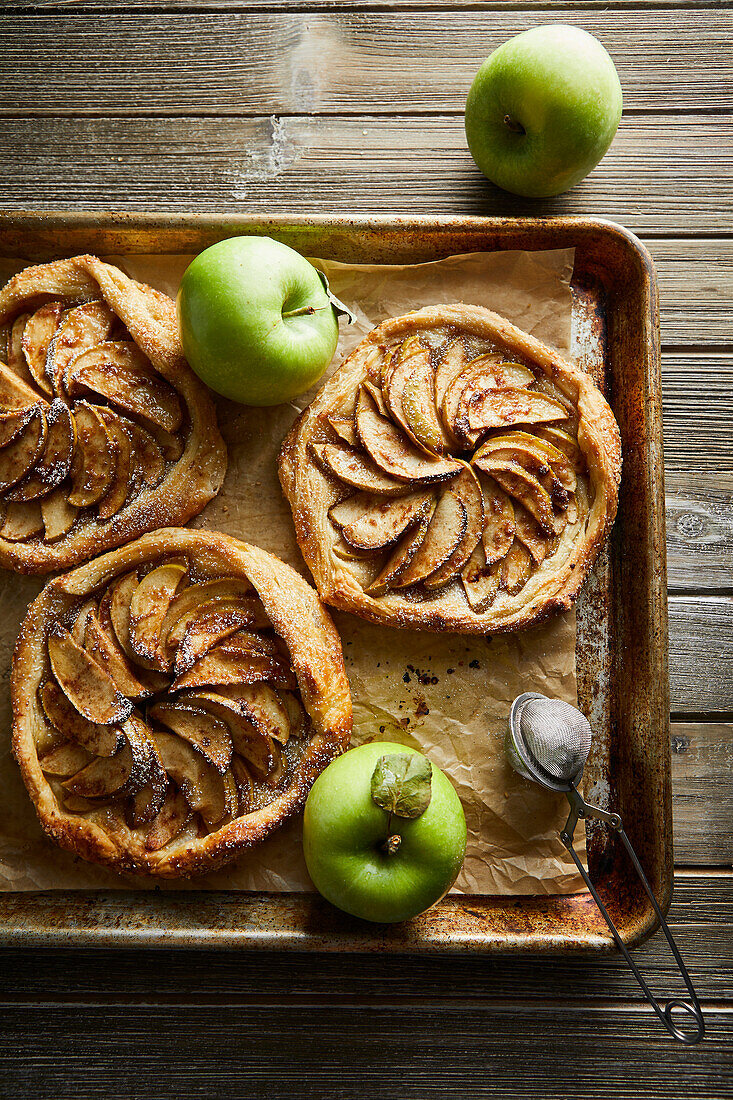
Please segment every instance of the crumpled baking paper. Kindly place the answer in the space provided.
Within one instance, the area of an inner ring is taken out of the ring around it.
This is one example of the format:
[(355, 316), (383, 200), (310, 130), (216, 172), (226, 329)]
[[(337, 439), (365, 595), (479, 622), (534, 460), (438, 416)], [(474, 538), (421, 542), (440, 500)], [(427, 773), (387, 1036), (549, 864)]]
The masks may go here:
[[(354, 703), (354, 744), (374, 739), (396, 741), (419, 748), (450, 776), (462, 800), (469, 830), (465, 863), (454, 890), (459, 893), (518, 895), (576, 892), (584, 887), (557, 835), (567, 816), (567, 801), (519, 777), (505, 761), (502, 744), (510, 703), (518, 693), (532, 689), (576, 703), (575, 619), (573, 611), (531, 631), (485, 639), (377, 627), (345, 613), (335, 613)], [(342, 319), (338, 349), (329, 374), (376, 323), (424, 305), (455, 301), (478, 304), (494, 309), (565, 354), (570, 354), (573, 251), (476, 253), (413, 266), (366, 266), (314, 260), (327, 274), (333, 292), (353, 310), (357, 320), (349, 327)], [(187, 882), (166, 883), (123, 877), (75, 858), (44, 838), (10, 752), (9, 674), (12, 648), (27, 605), (41, 587), (41, 582), (0, 571), (0, 674), (3, 684), (0, 706), (0, 890), (147, 888), (289, 891), (312, 890), (301, 852), (301, 817), (289, 822), (274, 836), (221, 871)], [(198, 527), (219, 529), (271, 551), (310, 577), (295, 542), (290, 510), (281, 494), (275, 466), (280, 444), (299, 411), (310, 401), (316, 389), (295, 402), (270, 409), (251, 409), (220, 399), (219, 418), (229, 450), (229, 467), (222, 492), (193, 523)], [(174, 296), (190, 256), (105, 256), (132, 275)], [(6, 278), (29, 261), (1, 262), (0, 277)], [(581, 826), (575, 839), (579, 852), (584, 855), (585, 833)]]

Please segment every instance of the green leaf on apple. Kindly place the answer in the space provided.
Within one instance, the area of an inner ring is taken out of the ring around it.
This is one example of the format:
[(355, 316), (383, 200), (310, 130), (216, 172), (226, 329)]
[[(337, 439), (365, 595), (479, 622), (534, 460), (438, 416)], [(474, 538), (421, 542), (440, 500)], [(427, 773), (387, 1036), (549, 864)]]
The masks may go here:
[(426, 810), (431, 800), (432, 765), (422, 754), (405, 753), (382, 755), (378, 760), (371, 779), (371, 795), (374, 802), (391, 815), (409, 819), (416, 819)]
[(317, 274), (319, 276), (337, 317), (342, 315), (346, 317), (349, 325), (355, 324), (356, 319), (355, 314), (338, 298), (331, 291), (327, 277), (324, 272), (316, 268)]

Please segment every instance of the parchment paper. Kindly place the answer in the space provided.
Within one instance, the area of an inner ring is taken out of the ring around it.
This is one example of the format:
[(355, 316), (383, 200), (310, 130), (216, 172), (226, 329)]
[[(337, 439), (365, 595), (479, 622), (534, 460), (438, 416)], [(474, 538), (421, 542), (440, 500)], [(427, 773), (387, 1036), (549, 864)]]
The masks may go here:
[[(376, 627), (342, 612), (333, 615), (341, 636), (354, 705), (354, 742), (394, 740), (420, 748), (451, 777), (465, 808), (469, 835), (466, 861), (454, 890), (465, 893), (531, 894), (575, 892), (583, 887), (557, 835), (567, 816), (567, 803), (517, 776), (503, 759), (502, 739), (511, 700), (523, 690), (537, 690), (575, 703), (575, 617), (572, 611), (533, 631), (491, 638), (466, 638)], [(489, 306), (565, 354), (570, 353), (572, 249), (535, 253), (482, 253), (405, 267), (350, 265), (315, 260), (328, 276), (333, 292), (357, 313), (355, 325), (344, 325), (331, 371), (378, 321), (423, 305), (459, 301)], [(0, 772), (0, 890), (149, 888), (295, 891), (312, 889), (301, 854), (301, 818), (292, 820), (272, 838), (217, 874), (173, 885), (124, 878), (63, 853), (43, 837), (9, 749), (10, 712), (8, 690), (12, 646), (27, 605), (42, 583), (0, 571), (0, 674), (2, 678)], [(229, 448), (229, 467), (222, 493), (192, 525), (221, 530), (266, 548), (309, 576), (295, 542), (290, 511), (281, 494), (275, 467), (280, 443), (298, 412), (309, 402), (315, 390), (293, 403), (264, 411), (219, 401), (219, 420)], [(190, 256), (114, 256), (105, 258), (174, 297)], [(30, 261), (0, 263), (0, 277), (7, 277)], [(586, 835), (581, 827), (575, 844), (583, 854)]]

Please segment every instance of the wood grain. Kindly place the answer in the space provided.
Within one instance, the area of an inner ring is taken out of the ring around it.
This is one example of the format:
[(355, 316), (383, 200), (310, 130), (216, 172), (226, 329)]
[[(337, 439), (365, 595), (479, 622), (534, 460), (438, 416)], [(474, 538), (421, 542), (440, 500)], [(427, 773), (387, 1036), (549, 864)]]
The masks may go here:
[(702, 595), (694, 596), (673, 596), (669, 599), (670, 645), (670, 684), (672, 713), (684, 714), (725, 713), (733, 711), (733, 598)]
[[(674, 722), (671, 729), (674, 832), (675, 858), (679, 863), (730, 866), (733, 862), (733, 723)], [(728, 884), (733, 892), (733, 878)]]
[[(6, 68), (0, 91), (0, 109), (13, 112), (28, 110), (143, 113), (288, 114), (393, 114), (463, 112), (468, 87), (485, 56), (509, 37), (537, 24), (565, 21), (562, 14), (525, 10), (464, 11), (458, 21), (453, 11), (424, 11), (418, 20), (408, 12), (333, 13), (263, 12), (254, 20), (247, 13), (199, 10), (193, 27), (190, 15), (126, 13), (108, 4), (108, 11), (91, 22), (83, 15), (59, 13), (53, 16), (6, 15), (0, 22)], [(627, 111), (697, 110), (733, 107), (733, 85), (728, 78), (730, 61), (730, 24), (726, 11), (700, 8), (694, 20), (680, 21), (675, 11), (646, 11), (630, 20), (624, 12), (577, 11), (572, 22), (600, 37), (618, 66)], [(700, 42), (705, 41), (709, 59), (703, 68), (699, 65)]]
[(699, 348), (732, 345), (731, 316), (733, 312), (733, 240), (723, 239), (675, 240), (653, 239), (648, 244), (656, 264), (659, 281), (662, 340), (667, 344), (695, 346)]
[(6, 208), (235, 211), (264, 212), (386, 212), (489, 214), (595, 213), (599, 210), (641, 233), (692, 236), (714, 226), (718, 237), (733, 230), (733, 115), (633, 116), (624, 119), (611, 151), (589, 178), (564, 197), (534, 202), (514, 198), (488, 184), (475, 168), (466, 147), (461, 120), (455, 117), (269, 118), (138, 118), (132, 119), (0, 118), (0, 151), (4, 167), (0, 182), (0, 204)]

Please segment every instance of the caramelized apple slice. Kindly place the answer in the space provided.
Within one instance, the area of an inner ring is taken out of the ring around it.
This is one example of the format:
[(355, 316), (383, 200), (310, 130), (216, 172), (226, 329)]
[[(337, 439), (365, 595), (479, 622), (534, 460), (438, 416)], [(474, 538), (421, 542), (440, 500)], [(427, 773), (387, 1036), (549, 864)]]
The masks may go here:
[(486, 355), (472, 361), (466, 385), (462, 389), (456, 408), (454, 420), (451, 426), (454, 434), (471, 445), (475, 444), (482, 433), (481, 429), (473, 430), (470, 421), (470, 411), (473, 406), (482, 396), (499, 389), (523, 387), (534, 382), (534, 376), (530, 370), (519, 364), (514, 364), (497, 361), (497, 357)]
[(539, 566), (548, 554), (553, 538), (544, 531), (536, 521), (522, 505), (517, 502), (514, 507), (516, 538), (528, 550), (535, 565)]
[(440, 413), (442, 422), (455, 445), (466, 449), (469, 444), (458, 422), (458, 412), (464, 392), (474, 378), (486, 376), (491, 363), (498, 364), (500, 360), (499, 354), (482, 356), (468, 362), (460, 372), (453, 375), (446, 386), (440, 406)]
[[(109, 590), (111, 593), (108, 605), (110, 618), (116, 638), (125, 654), (134, 660), (137, 656), (130, 643), (130, 607), (132, 596), (139, 583), (137, 572), (133, 571), (118, 578), (112, 583)], [(106, 603), (103, 598), (102, 604)]]
[(61, 488), (54, 491), (40, 501), (40, 509), (42, 525), (45, 529), (44, 540), (50, 542), (55, 540), (66, 534), (73, 527), (80, 509), (68, 503), (65, 490)]
[(131, 793), (130, 788), (140, 785), (141, 776), (147, 762), (126, 738), (122, 747), (113, 757), (98, 757), (63, 783), (64, 788), (74, 794), (87, 798), (100, 798)]
[(450, 445), (450, 441), (443, 429), (438, 416), (435, 403), (434, 374), (428, 357), (428, 361), (416, 367), (404, 384), (400, 402), (403, 415), (403, 422), (410, 436), (430, 453), (446, 453)]
[(457, 549), (466, 534), (468, 526), (468, 513), (461, 495), (452, 486), (445, 490), (439, 500), (424, 539), (408, 566), (391, 581), (390, 587), (402, 588), (422, 582), (441, 567)]
[(14, 408), (6, 410), (0, 410), (0, 448), (3, 448), (17, 439), (25, 429), (36, 412), (36, 405)]
[(462, 472), (453, 483), (450, 490), (460, 499), (466, 512), (467, 522), (463, 536), (448, 560), (423, 581), (427, 590), (436, 590), (442, 587), (458, 576), (470, 558), (481, 539), (483, 527), (483, 506), (482, 491), (477, 478), (470, 466), (465, 465)]
[(56, 682), (48, 679), (39, 692), (39, 697), (42, 708), (51, 725), (63, 735), (84, 748), (95, 756), (106, 757), (114, 755), (122, 745), (123, 737), (119, 727), (99, 724), (86, 720), (69, 701)]
[(298, 740), (304, 737), (307, 731), (309, 724), (309, 720), (304, 708), (299, 698), (289, 690), (278, 691), (278, 697), (281, 703), (287, 712), (290, 726), (290, 735)]
[(91, 762), (93, 757), (86, 749), (73, 742), (66, 742), (53, 748), (39, 760), (41, 767), (45, 774), (64, 779), (74, 775)]
[(116, 447), (102, 416), (97, 408), (85, 402), (80, 402), (74, 408), (73, 414), (76, 425), (77, 435), (71, 469), (71, 490), (68, 495), (68, 502), (77, 507), (86, 507), (97, 503), (107, 493), (114, 479), (117, 459)]
[(254, 684), (263, 681), (279, 687), (295, 687), (295, 682), (292, 672), (279, 659), (241, 649), (230, 639), (212, 648), (176, 679), (171, 686), (172, 691), (188, 688)]
[(25, 541), (40, 533), (44, 527), (40, 504), (36, 501), (13, 503), (8, 504), (0, 529), (0, 537), (12, 541)]
[(488, 564), (483, 544), (479, 542), (474, 549), (473, 554), (461, 572), (461, 580), (466, 597), (471, 608), (475, 613), (480, 614), (487, 610), (494, 600), (499, 590), (501, 575), (501, 563)]
[(9, 334), (7, 353), (7, 365), (9, 370), (26, 385), (33, 385), (33, 380), (23, 354), (22, 344), (25, 327), (30, 317), (30, 313), (25, 312), (18, 315), (12, 323)]
[(111, 678), (74, 640), (68, 630), (58, 625), (48, 639), (48, 651), (52, 670), (58, 684), (72, 705), (89, 721), (109, 725), (126, 721), (132, 710), (132, 703), (118, 692)]
[(363, 385), (359, 392), (355, 414), (355, 423), (361, 442), (375, 464), (387, 475), (404, 481), (425, 483), (445, 480), (460, 472), (460, 464), (452, 459), (444, 457), (430, 457), (422, 450), (414, 446), (393, 423), (379, 414), (375, 401)]
[(476, 459), (492, 453), (501, 458), (515, 461), (537, 475), (543, 472), (543, 467), (549, 467), (563, 488), (570, 492), (574, 491), (576, 478), (573, 466), (566, 455), (547, 440), (536, 435), (521, 431), (515, 431), (493, 436), (484, 442), (476, 453)]
[(478, 475), (482, 491), (484, 516), (482, 538), (487, 564), (490, 566), (504, 558), (512, 544), (515, 534), (514, 511), (512, 502), (508, 495), (498, 486), (494, 480), (479, 470)]
[(157, 851), (163, 848), (173, 840), (181, 832), (193, 815), (188, 803), (183, 794), (173, 784), (169, 783), (163, 805), (146, 836), (145, 847), (147, 851)]
[(89, 617), (97, 608), (97, 601), (92, 597), (85, 601), (79, 610), (73, 623), (70, 629), (71, 636), (78, 645), (84, 647), (84, 642), (87, 624)]
[(437, 409), (441, 409), (446, 392), (454, 379), (458, 377), (467, 366), (469, 361), (465, 346), (461, 338), (455, 338), (442, 347), (440, 357), (435, 374), (435, 400)]
[(131, 420), (124, 419), (123, 425), (131, 440), (131, 448), (129, 482), (134, 493), (142, 489), (150, 489), (158, 485), (165, 473), (165, 461), (162, 449), (151, 433)]
[(30, 375), (35, 383), (46, 394), (52, 398), (54, 392), (46, 372), (46, 362), (50, 345), (60, 324), (64, 308), (60, 301), (50, 301), (38, 309), (30, 316), (25, 324), (22, 335), (22, 350)]
[(146, 697), (151, 694), (151, 688), (137, 675), (123, 651), (102, 627), (96, 610), (91, 610), (87, 617), (84, 641), (84, 647), (91, 657), (106, 670), (119, 691), (128, 698), (138, 700)]
[(396, 580), (409, 566), (425, 539), (434, 510), (433, 508), (416, 526), (405, 535), (378, 574), (365, 590), (368, 595), (375, 596), (383, 595), (390, 587), (394, 587)]
[(70, 363), (84, 350), (106, 340), (113, 328), (116, 320), (115, 315), (103, 301), (89, 301), (69, 310), (64, 314), (49, 346), (45, 371), (55, 394), (63, 395), (63, 378)]
[[(188, 625), (175, 652), (174, 665), (174, 674), (179, 677), (215, 646), (236, 633), (242, 633), (240, 627), (252, 625), (253, 616), (252, 605), (254, 601), (245, 597), (239, 602), (234, 601), (230, 603), (223, 601), (210, 604), (207, 609)], [(251, 655), (270, 656), (276, 655), (265, 644), (265, 639), (258, 635), (247, 635), (251, 640)]]
[(108, 519), (121, 510), (127, 499), (131, 477), (132, 440), (121, 418), (111, 410), (100, 408), (98, 413), (102, 416), (115, 447), (117, 458), (113, 480), (109, 488), (98, 504), (97, 512), (100, 519)]
[(181, 705), (188, 706), (195, 710), (202, 710), (223, 722), (228, 728), (235, 751), (245, 758), (259, 778), (267, 778), (274, 770), (278, 759), (274, 741), (255, 727), (243, 713), (236, 699), (217, 692), (193, 691), (180, 694), (179, 701)]
[(476, 393), (470, 405), (467, 418), (470, 429), (476, 431), (526, 424), (547, 423), (565, 419), (567, 415), (565, 407), (558, 401), (539, 392), (519, 387)]
[(249, 813), (253, 806), (254, 790), (252, 777), (243, 759), (238, 755), (234, 755), (231, 765), (231, 770), (236, 786), (238, 797), (238, 816)]
[(149, 713), (151, 717), (188, 742), (203, 755), (212, 766), (222, 773), (226, 770), (232, 759), (232, 742), (227, 726), (210, 714), (200, 710), (190, 709), (173, 702), (159, 702), (151, 708)]
[(240, 685), (219, 688), (219, 693), (235, 702), (238, 709), (260, 734), (285, 745), (290, 738), (290, 723), (288, 713), (274, 690), (265, 683), (249, 685)]
[(582, 472), (586, 466), (576, 438), (568, 431), (559, 425), (540, 425), (533, 428), (533, 435), (545, 440), (567, 457), (576, 474)]
[(515, 540), (502, 563), (501, 572), (501, 587), (507, 591), (509, 595), (515, 595), (523, 588), (530, 576), (532, 565), (532, 559), (528, 550), (520, 541)]
[(139, 828), (152, 822), (161, 811), (165, 802), (168, 784), (167, 774), (161, 769), (162, 780), (156, 783), (149, 781), (138, 791), (132, 797), (128, 805), (127, 815), (127, 821), (130, 828)]
[[(360, 516), (342, 527), (342, 534), (347, 543), (354, 548), (367, 552), (383, 549), (397, 542), (405, 533), (429, 512), (434, 503), (433, 491), (418, 491), (396, 499), (389, 499), (385, 501), (372, 500), (367, 503)], [(335, 509), (330, 514), (333, 520)], [(336, 511), (336, 517), (342, 513)]]
[(31, 500), (46, 496), (59, 486), (70, 473), (76, 440), (76, 429), (74, 419), (63, 401), (55, 399), (50, 406), (46, 414), (47, 430), (43, 453), (30, 472), (6, 494), (6, 499), (18, 501)]
[(16, 439), (0, 449), (0, 493), (15, 485), (33, 469), (43, 453), (47, 431), (47, 420), (42, 407), (38, 404), (33, 415)]
[(405, 492), (405, 483), (387, 476), (368, 458), (354, 451), (336, 444), (321, 444), (311, 443), (311, 450), (325, 471), (351, 487), (368, 493), (391, 496), (400, 495)]
[(131, 341), (108, 341), (89, 348), (76, 357), (67, 369), (64, 378), (65, 389), (71, 397), (87, 394), (99, 395), (116, 408), (140, 418), (144, 421), (171, 433), (179, 429), (182, 422), (182, 409), (178, 394), (158, 373), (141, 350)]
[(354, 423), (353, 416), (347, 417), (330, 416), (325, 419), (327, 423), (338, 437), (349, 446), (358, 448), (360, 444)]
[(476, 466), (488, 473), (504, 491), (517, 500), (527, 509), (545, 531), (550, 532), (554, 531), (556, 521), (551, 496), (536, 477), (515, 463), (501, 460), (492, 455), (487, 455), (475, 461)]
[(163, 651), (162, 628), (177, 590), (186, 577), (187, 567), (184, 562), (174, 561), (156, 567), (141, 580), (132, 594), (130, 602), (129, 635), (129, 645), (136, 656), (164, 670), (169, 666)]
[(251, 585), (247, 580), (239, 578), (223, 578), (189, 586), (177, 594), (171, 603), (163, 621), (160, 637), (161, 646), (168, 657), (196, 622), (217, 610), (229, 612), (236, 606), (238, 626), (271, 626), (260, 600), (254, 593)]
[(17, 375), (4, 364), (0, 362), (0, 408), (6, 411), (23, 409), (39, 404), (39, 393)]
[(186, 741), (174, 734), (161, 730), (155, 730), (154, 737), (164, 769), (182, 792), (192, 811), (200, 813), (210, 828), (220, 823), (224, 818), (236, 815), (238, 801), (234, 784), (229, 784), (219, 772), (206, 761), (202, 754), (198, 752)]

